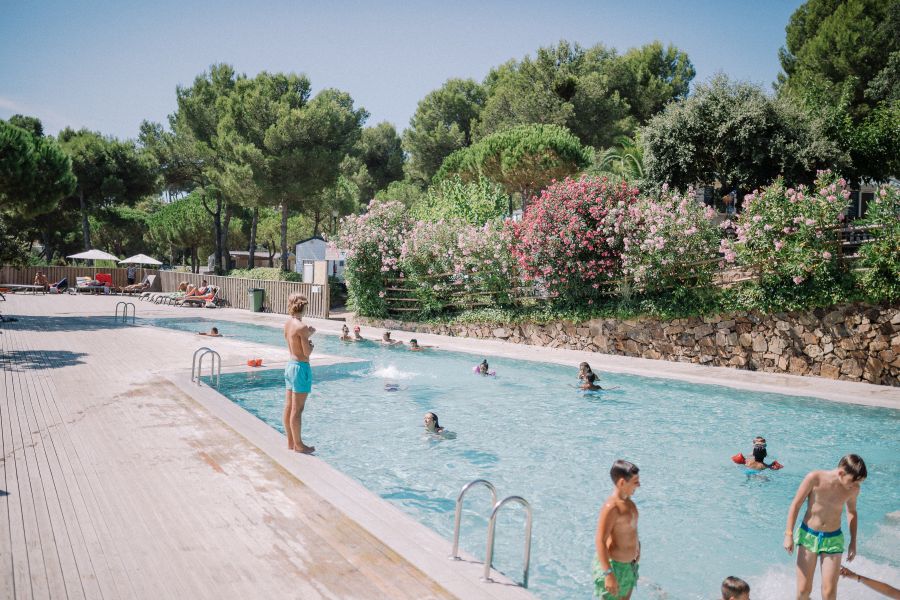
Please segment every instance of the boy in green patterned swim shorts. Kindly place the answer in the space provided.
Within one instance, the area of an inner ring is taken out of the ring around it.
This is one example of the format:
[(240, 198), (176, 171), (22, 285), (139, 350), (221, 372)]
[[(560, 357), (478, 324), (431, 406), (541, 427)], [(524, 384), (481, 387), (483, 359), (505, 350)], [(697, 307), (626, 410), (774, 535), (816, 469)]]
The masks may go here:
[(609, 472), (615, 487), (613, 492), (605, 502), (600, 512), (595, 539), (596, 553), (593, 566), (594, 595), (603, 600), (625, 600), (629, 599), (637, 583), (640, 548), (637, 531), (638, 511), (631, 497), (640, 485), (639, 470), (637, 466), (627, 461), (617, 459)]
[[(861, 484), (867, 476), (866, 466), (862, 458), (852, 453), (841, 458), (837, 468), (829, 471), (813, 471), (804, 478), (790, 506), (784, 538), (784, 548), (791, 554), (797, 546), (797, 599), (809, 600), (816, 563), (821, 562), (822, 600), (835, 600), (837, 596), (837, 586), (844, 546), (844, 536), (841, 530), (841, 518), (845, 504), (847, 509), (850, 540), (847, 550), (847, 562), (855, 559), (858, 522), (856, 506)], [(795, 536), (794, 527), (801, 505), (807, 501), (807, 509)]]

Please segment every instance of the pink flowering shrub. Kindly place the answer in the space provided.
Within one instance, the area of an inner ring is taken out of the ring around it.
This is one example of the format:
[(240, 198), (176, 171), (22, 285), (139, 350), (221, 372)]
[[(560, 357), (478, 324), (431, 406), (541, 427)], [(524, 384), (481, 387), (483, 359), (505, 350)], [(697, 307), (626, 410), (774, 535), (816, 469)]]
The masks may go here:
[[(738, 262), (760, 270), (762, 274), (761, 284), (766, 288), (807, 285), (812, 287), (833, 285), (838, 268), (839, 228), (843, 225), (844, 213), (850, 194), (845, 180), (827, 171), (820, 171), (813, 187), (799, 186), (795, 188), (787, 187), (780, 178), (767, 187), (747, 195), (744, 200), (743, 211), (735, 226), (736, 240), (722, 240), (721, 250), (725, 256), (725, 263)], [(727, 227), (732, 224), (727, 221), (722, 226)]]
[(718, 255), (720, 232), (713, 222), (715, 210), (696, 201), (692, 189), (683, 195), (669, 190), (667, 186), (663, 186), (662, 194), (657, 198), (643, 198), (629, 207), (626, 231), (621, 254), (624, 273), (632, 278), (635, 290), (646, 291), (677, 289), (687, 286), (702, 286), (710, 283), (717, 267), (715, 259)]
[(401, 244), (399, 264), (412, 292), (419, 301), (422, 312), (430, 314), (439, 311), (448, 300), (452, 291), (451, 278), (453, 271), (453, 252), (457, 245), (458, 230), (462, 224), (451, 221), (440, 220), (435, 222), (419, 221), (412, 225)]
[(350, 304), (359, 314), (367, 316), (386, 316), (384, 279), (398, 276), (403, 241), (411, 227), (406, 209), (403, 204), (391, 201), (387, 202), (371, 201), (365, 214), (358, 216), (352, 215), (342, 219), (337, 238), (338, 245), (347, 250), (347, 265), (345, 276)]
[(871, 231), (873, 239), (860, 246), (861, 265), (863, 269), (858, 282), (870, 297), (880, 300), (895, 300), (900, 297), (900, 190), (895, 186), (885, 185), (877, 190), (873, 199), (869, 202), (866, 217), (866, 224), (874, 227)]
[(585, 299), (591, 305), (603, 284), (622, 275), (623, 269), (621, 255), (629, 210), (638, 200), (638, 189), (629, 187), (626, 183), (612, 184), (605, 179), (587, 178), (576, 180), (568, 179), (553, 183), (532, 201), (522, 221), (511, 225), (513, 242), (512, 253), (525, 280), (537, 282), (546, 288), (551, 296), (564, 304), (580, 302)]

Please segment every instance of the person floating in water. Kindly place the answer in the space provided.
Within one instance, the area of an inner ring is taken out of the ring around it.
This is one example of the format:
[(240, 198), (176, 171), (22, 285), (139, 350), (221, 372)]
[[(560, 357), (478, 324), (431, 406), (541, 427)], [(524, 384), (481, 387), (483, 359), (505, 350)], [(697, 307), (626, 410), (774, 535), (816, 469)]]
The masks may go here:
[(424, 417), (424, 425), (427, 432), (432, 433), (441, 433), (444, 431), (444, 427), (440, 426), (438, 416), (433, 412), (427, 412)]
[(722, 600), (750, 600), (750, 587), (747, 582), (737, 577), (731, 576), (724, 579), (721, 588), (721, 594)]
[(385, 331), (382, 336), (381, 343), (384, 346), (388, 346), (403, 345), (403, 341), (395, 340), (391, 339), (391, 331)]
[(207, 336), (212, 337), (221, 337), (221, 335), (217, 327), (212, 327), (209, 332), (199, 332), (199, 335)]
[(341, 332), (340, 341), (353, 341), (350, 336), (350, 332), (348, 326), (344, 323), (341, 328)]
[[(790, 555), (797, 546), (797, 599), (809, 600), (812, 588), (816, 562), (821, 562), (821, 600), (836, 600), (837, 588), (842, 554), (844, 550), (844, 535), (840, 528), (843, 509), (846, 504), (850, 534), (850, 541), (847, 547), (847, 562), (853, 561), (857, 552), (857, 535), (858, 525), (857, 502), (862, 482), (867, 478), (867, 468), (862, 458), (854, 453), (842, 457), (837, 468), (829, 471), (813, 471), (804, 478), (789, 508), (784, 536), (784, 548)], [(803, 502), (807, 502), (807, 508), (798, 530), (794, 534), (794, 525)]]
[(421, 351), (428, 348), (432, 348), (435, 346), (421, 345), (418, 344), (417, 339), (414, 338), (409, 341), (409, 351)]
[(482, 359), (484, 360), (476, 367), (476, 373), (484, 375), (489, 375), (490, 371), (489, 370), (489, 365), (486, 359)]
[(353, 330), (354, 336), (352, 340), (353, 341), (363, 341), (366, 339), (361, 336), (361, 330), (359, 326), (357, 326), (359, 325), (355, 326)]
[(579, 371), (580, 389), (586, 391), (598, 391), (604, 389), (595, 383), (599, 378), (592, 370), (589, 364), (583, 361), (579, 366)]
[(637, 528), (638, 518), (638, 511), (631, 497), (640, 485), (639, 470), (637, 466), (625, 460), (617, 460), (610, 470), (610, 476), (614, 484), (614, 490), (605, 502), (600, 512), (595, 538), (596, 553), (593, 566), (594, 595), (603, 600), (629, 600), (637, 583), (639, 574), (640, 545)]

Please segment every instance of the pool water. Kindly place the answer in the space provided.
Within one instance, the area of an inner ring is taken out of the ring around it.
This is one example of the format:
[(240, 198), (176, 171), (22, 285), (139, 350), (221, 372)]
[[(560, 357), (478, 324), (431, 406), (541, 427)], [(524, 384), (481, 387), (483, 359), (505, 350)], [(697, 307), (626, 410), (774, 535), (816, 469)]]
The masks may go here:
[[(590, 598), (594, 534), (599, 507), (613, 488), (607, 472), (614, 459), (625, 458), (640, 466), (642, 486), (633, 497), (640, 511), (641, 581), (633, 598), (699, 599), (716, 597), (723, 577), (736, 574), (750, 581), (755, 599), (793, 598), (793, 560), (781, 547), (786, 511), (800, 481), (809, 470), (835, 467), (841, 456), (852, 451), (864, 457), (870, 470), (859, 500), (859, 556), (853, 568), (900, 586), (900, 411), (626, 375), (603, 374), (601, 385), (620, 389), (591, 395), (575, 390), (578, 368), (486, 356), (497, 377), (480, 377), (471, 368), (484, 357), (435, 349), (417, 353), (370, 343), (342, 343), (335, 336), (315, 334), (316, 352), (353, 357), (367, 362), (314, 368), (314, 387), (304, 414), (304, 440), (317, 446), (317, 455), (448, 539), (449, 554), (455, 498), (463, 484), (480, 477), (495, 483), (499, 496), (522, 495), (533, 505), (534, 521), (530, 590), (543, 599)], [(221, 393), (280, 431), (284, 396), (282, 371), (276, 369), (222, 376)], [(512, 507), (499, 517), (494, 565), (514, 580), (521, 581), (524, 512)], [(282, 331), (270, 327), (196, 319), (160, 319), (152, 325), (194, 332), (217, 324), (224, 333), (246, 340), (283, 346)], [(484, 555), (489, 494), (478, 487), (467, 495), (460, 546), (481, 560)], [(748, 453), (755, 435), (765, 435), (770, 453), (786, 466), (782, 471), (749, 477), (728, 458), (738, 452)], [(424, 433), (421, 420), (426, 411), (434, 411), (452, 436), (438, 437)], [(844, 581), (840, 589), (840, 598), (876, 598), (854, 583)], [(400, 391), (385, 391), (386, 381), (399, 383)]]

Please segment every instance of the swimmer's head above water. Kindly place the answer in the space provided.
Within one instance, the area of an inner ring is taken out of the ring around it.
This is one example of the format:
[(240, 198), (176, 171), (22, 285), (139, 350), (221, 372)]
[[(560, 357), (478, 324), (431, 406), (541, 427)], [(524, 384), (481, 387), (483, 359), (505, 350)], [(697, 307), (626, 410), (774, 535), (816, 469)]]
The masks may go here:
[(424, 424), (427, 431), (432, 432), (441, 432), (444, 428), (439, 425), (438, 415), (432, 412), (427, 412), (424, 417)]

